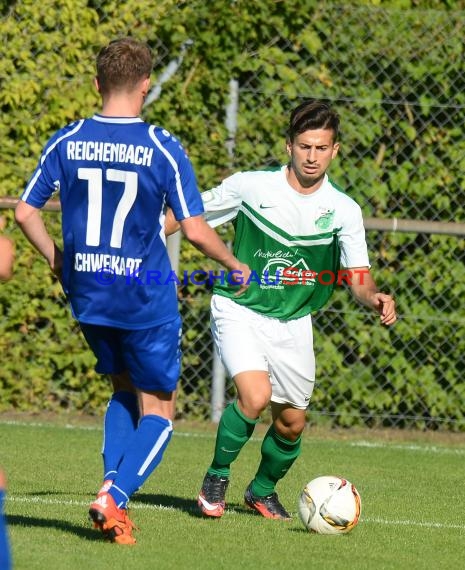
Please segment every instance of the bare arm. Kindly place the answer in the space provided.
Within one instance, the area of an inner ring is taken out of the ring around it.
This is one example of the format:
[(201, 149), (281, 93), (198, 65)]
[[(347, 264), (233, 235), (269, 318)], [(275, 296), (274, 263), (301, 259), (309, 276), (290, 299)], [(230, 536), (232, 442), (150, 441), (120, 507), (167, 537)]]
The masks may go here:
[(352, 293), (357, 300), (364, 305), (376, 311), (380, 314), (381, 323), (385, 325), (393, 325), (397, 319), (395, 306), (395, 302), (392, 296), (379, 291), (369, 270), (367, 267), (360, 267), (358, 268), (350, 268), (351, 278), (350, 286)]
[(179, 222), (182, 231), (187, 239), (198, 249), (207, 256), (217, 261), (229, 270), (242, 273), (238, 276), (244, 283), (249, 279), (251, 271), (248, 266), (237, 259), (227, 247), (215, 231), (207, 223), (202, 216), (194, 216), (186, 219)]
[(166, 212), (165, 219), (165, 236), (169, 236), (177, 232), (181, 227), (180, 223), (175, 219), (173, 212), (171, 208), (168, 208)]
[(0, 281), (5, 281), (9, 280), (12, 276), (13, 265), (14, 259), (14, 246), (12, 240), (4, 236), (0, 236)]
[(17, 205), (15, 211), (15, 218), (23, 233), (30, 242), (47, 261), (53, 272), (59, 277), (61, 273), (62, 259), (62, 251), (57, 247), (52, 238), (47, 231), (41, 216), (40, 210), (20, 200)]

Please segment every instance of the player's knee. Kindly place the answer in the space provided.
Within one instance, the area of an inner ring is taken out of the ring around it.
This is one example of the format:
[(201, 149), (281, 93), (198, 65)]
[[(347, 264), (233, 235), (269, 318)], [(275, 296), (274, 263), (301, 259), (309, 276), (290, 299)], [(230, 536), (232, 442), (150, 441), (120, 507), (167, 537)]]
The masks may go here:
[(239, 402), (239, 406), (241, 410), (247, 417), (254, 418), (258, 417), (267, 407), (270, 400), (271, 394), (265, 393), (256, 393), (252, 394), (248, 394), (247, 396), (238, 398)]
[(284, 433), (280, 432), (279, 433), (280, 436), (285, 439), (291, 442), (294, 442), (298, 440), (301, 435), (303, 430), (300, 431), (291, 429), (288, 429), (284, 430)]
[(300, 438), (305, 426), (305, 424), (301, 425), (303, 426), (298, 425), (293, 427), (291, 430), (289, 438), (290, 441), (296, 441)]
[(274, 426), (276, 433), (285, 439), (292, 442), (297, 441), (303, 432), (305, 427), (305, 418), (299, 419), (289, 422), (285, 423), (279, 420), (274, 421)]

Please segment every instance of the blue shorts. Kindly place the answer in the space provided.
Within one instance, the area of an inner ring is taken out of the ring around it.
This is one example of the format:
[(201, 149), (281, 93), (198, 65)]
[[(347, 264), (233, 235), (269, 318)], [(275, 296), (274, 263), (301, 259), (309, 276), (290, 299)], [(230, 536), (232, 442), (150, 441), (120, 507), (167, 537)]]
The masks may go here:
[(117, 374), (128, 371), (134, 386), (144, 391), (156, 391), (171, 392), (175, 390), (180, 375), (181, 361), (181, 319), (179, 317), (168, 323), (142, 330), (129, 330), (112, 327), (80, 323), (81, 329), (87, 342), (97, 359), (95, 370), (102, 374)]

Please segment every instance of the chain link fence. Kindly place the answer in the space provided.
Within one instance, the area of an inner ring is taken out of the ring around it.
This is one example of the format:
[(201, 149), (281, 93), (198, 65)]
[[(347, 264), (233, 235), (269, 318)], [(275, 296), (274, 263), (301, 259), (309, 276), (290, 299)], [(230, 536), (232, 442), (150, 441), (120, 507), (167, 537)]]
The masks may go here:
[[(441, 148), (436, 160), (427, 160), (439, 150), (435, 138), (448, 137), (451, 131), (463, 131), (465, 112), (463, 92), (465, 68), (456, 64), (464, 55), (460, 38), (465, 26), (465, 14), (436, 11), (401, 11), (337, 6), (325, 7), (326, 15), (323, 22), (303, 26), (296, 36), (301, 40), (294, 68), (279, 69), (279, 61), (273, 60), (273, 47), (296, 54), (296, 39), (290, 40), (277, 28), (268, 44), (258, 49), (269, 50), (269, 59), (230, 90), (230, 98), (237, 98), (238, 124), (229, 130), (229, 146), (235, 148), (241, 136), (241, 110), (249, 117), (256, 117), (254, 140), (252, 147), (261, 146), (263, 130), (259, 109), (271, 107), (291, 108), (293, 99), (288, 93), (266, 89), (271, 74), (282, 73), (284, 88), (290, 80), (296, 93), (315, 93), (310, 83), (317, 74), (325, 74), (328, 85), (321, 91), (341, 110), (343, 135), (341, 165), (334, 177), (350, 190), (357, 190), (357, 198), (364, 211), (373, 270), (380, 286), (395, 294), (399, 309), (400, 322), (385, 339), (405, 360), (415, 363), (416, 376), (403, 377), (404, 367), (392, 370), (390, 359), (370, 348), (370, 327), (376, 327), (376, 319), (365, 313), (351, 323), (358, 330), (366, 329), (364, 342), (354, 338), (343, 318), (351, 313), (352, 319), (360, 309), (350, 304), (341, 309), (346, 291), (337, 291), (329, 305), (314, 317), (317, 382), (309, 413), (309, 421), (351, 425), (355, 418), (362, 418), (366, 425), (416, 426), (436, 429), (445, 425), (456, 427), (464, 426), (461, 415), (465, 402), (460, 378), (465, 356), (457, 349), (464, 334), (465, 315), (464, 305), (454, 293), (454, 280), (463, 278), (465, 176), (459, 172), (456, 178), (448, 176), (448, 165), (455, 161), (464, 166), (465, 148), (462, 136), (455, 153), (447, 154)], [(343, 55), (349, 62), (364, 59), (363, 75), (347, 73), (351, 66), (335, 57), (319, 65), (312, 52), (312, 33), (330, 23), (332, 36), (341, 37), (360, 21), (366, 22), (365, 33)], [(223, 383), (212, 350), (208, 327), (208, 311), (204, 309), (196, 315), (196, 325), (205, 340), (203, 356), (192, 369), (194, 385), (213, 377), (221, 394)], [(410, 383), (411, 390), (421, 394), (429, 389), (428, 383), (422, 384), (422, 374), (426, 365), (433, 376), (433, 383), (444, 386), (445, 407), (450, 415), (435, 414), (433, 406), (420, 396), (414, 409), (402, 406), (403, 390), (397, 389)], [(350, 387), (350, 375), (366, 377), (371, 400), (388, 401), (384, 412), (372, 412), (369, 405), (354, 401), (354, 410), (341, 412), (340, 408), (355, 395)], [(458, 262), (457, 273), (446, 275), (434, 269), (435, 259), (427, 255), (436, 248), (449, 254), (451, 263)], [(422, 178), (426, 179), (439, 167), (445, 180), (438, 179), (438, 200), (422, 199)], [(318, 375), (319, 365), (334, 351), (338, 352), (344, 362), (344, 380), (323, 366), (323, 375)], [(234, 156), (232, 162), (241, 170), (257, 168), (256, 158), (253, 154)], [(449, 63), (436, 74), (433, 64), (430, 68), (428, 53), (436, 48)], [(363, 125), (366, 107), (378, 108), (380, 124)], [(217, 421), (221, 408), (221, 398), (214, 390), (210, 402), (212, 418)], [(265, 157), (264, 164), (272, 166), (283, 163), (283, 153), (274, 151)], [(373, 53), (365, 53), (376, 30), (382, 30)], [(411, 82), (401, 73), (399, 62), (419, 77)], [(425, 261), (414, 268), (403, 259), (421, 255)], [(338, 94), (328, 97), (333, 76), (339, 79)], [(226, 401), (234, 397), (233, 385), (226, 381)], [(380, 188), (388, 187), (385, 204), (380, 204)], [(440, 362), (431, 357), (440, 342)], [(443, 283), (440, 291), (428, 285), (439, 280)], [(370, 130), (369, 144), (363, 140), (365, 126)], [(355, 139), (355, 144), (346, 145), (344, 137)], [(308, 74), (296, 72), (300, 65)], [(437, 92), (442, 92), (441, 102), (437, 102)], [(425, 311), (414, 311), (414, 307), (424, 307)], [(415, 169), (421, 171), (416, 181)], [(353, 90), (352, 97), (343, 95)], [(388, 391), (395, 396), (386, 398)]]
[[(187, 141), (202, 187), (217, 185), (221, 173), (279, 165), (286, 160), (284, 141), (288, 111), (303, 98), (313, 96), (329, 99), (341, 114), (342, 136), (340, 156), (331, 168), (331, 177), (357, 200), (364, 213), (373, 272), (380, 288), (396, 295), (400, 320), (392, 330), (380, 332), (376, 317), (357, 307), (344, 287), (337, 290), (328, 306), (314, 316), (317, 382), (309, 413), (309, 422), (343, 426), (360, 425), (464, 430), (465, 392), (461, 374), (465, 367), (464, 261), (465, 257), (465, 80), (464, 55), (465, 17), (464, 11), (411, 9), (401, 10), (365, 6), (302, 2), (300, 8), (286, 8), (282, 2), (264, 2), (275, 10), (248, 31), (246, 38), (220, 28), (226, 6), (239, 23), (253, 17), (249, 2), (223, 2), (215, 31), (219, 53), (230, 42), (240, 44), (228, 76), (223, 73), (214, 118), (210, 112), (198, 119), (210, 145), (219, 154), (217, 168), (212, 171), (204, 138), (199, 145), (195, 133), (182, 136), (174, 118), (166, 115), (161, 123)], [(184, 104), (180, 92), (189, 100), (189, 89), (204, 89), (204, 98), (215, 99), (198, 77), (215, 69), (201, 50), (207, 47), (201, 35), (202, 27), (212, 23), (221, 2), (212, 2), (210, 21), (201, 2), (165, 2), (165, 29), (140, 24), (132, 32), (155, 45), (158, 55), (154, 84), (146, 105), (147, 112), (175, 94), (177, 114), (182, 117)], [(184, 362), (177, 417), (217, 420), (223, 405), (234, 396), (234, 388), (215, 358), (209, 330), (209, 287), (179, 287), (180, 308), (184, 319)], [(102, 35), (111, 18), (110, 3), (95, 1), (80, 4), (95, 9), (96, 36)], [(191, 261), (189, 245), (182, 243), (178, 261), (180, 273)], [(120, 9), (144, 13), (144, 3), (123, 2)], [(53, 46), (35, 46), (34, 58), (44, 57)], [(284, 25), (275, 6), (291, 11)], [(226, 241), (231, 239), (231, 227), (219, 230)], [(5, 19), (19, 15), (4, 9)], [(60, 2), (45, 2), (50, 11)]]

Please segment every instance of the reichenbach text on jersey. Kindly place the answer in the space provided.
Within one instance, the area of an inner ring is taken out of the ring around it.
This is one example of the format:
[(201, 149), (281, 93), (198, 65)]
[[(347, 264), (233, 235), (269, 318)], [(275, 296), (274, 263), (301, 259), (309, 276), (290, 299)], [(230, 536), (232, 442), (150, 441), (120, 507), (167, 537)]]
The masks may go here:
[(67, 141), (67, 160), (82, 160), (91, 161), (110, 162), (129, 163), (142, 166), (151, 166), (154, 149), (146, 146), (121, 143), (116, 143), (97, 141), (77, 141)]

